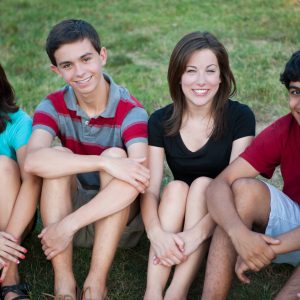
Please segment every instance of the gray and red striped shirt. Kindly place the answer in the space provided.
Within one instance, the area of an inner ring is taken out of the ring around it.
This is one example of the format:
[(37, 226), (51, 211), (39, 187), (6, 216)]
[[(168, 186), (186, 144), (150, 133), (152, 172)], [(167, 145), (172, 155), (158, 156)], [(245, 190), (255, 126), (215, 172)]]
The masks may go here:
[(72, 87), (68, 85), (60, 90), (48, 95), (37, 107), (33, 119), (33, 130), (38, 129), (43, 129), (47, 131), (54, 137), (58, 137), (64, 147), (68, 148), (74, 153), (84, 155), (100, 155), (106, 148), (117, 147), (122, 148), (126, 150), (131, 144), (139, 142), (147, 143), (147, 125), (148, 117), (147, 113), (139, 101), (130, 94), (127, 89), (114, 83), (111, 77), (106, 74), (104, 74), (106, 80), (110, 82), (110, 87), (108, 103), (106, 108), (100, 115), (90, 118), (81, 108), (77, 103), (76, 97)]

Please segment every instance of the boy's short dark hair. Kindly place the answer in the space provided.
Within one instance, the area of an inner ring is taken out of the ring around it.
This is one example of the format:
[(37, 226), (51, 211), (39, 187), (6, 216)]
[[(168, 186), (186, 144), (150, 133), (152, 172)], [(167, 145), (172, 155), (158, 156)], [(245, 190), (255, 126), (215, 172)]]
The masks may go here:
[(99, 36), (97, 32), (93, 26), (87, 22), (83, 20), (69, 19), (70, 20), (65, 20), (55, 25), (51, 30), (47, 38), (45, 48), (49, 58), (52, 64), (56, 66), (57, 64), (54, 55), (55, 51), (61, 47), (62, 45), (74, 42), (85, 39), (91, 40), (90, 41), (96, 51), (100, 53), (101, 48), (101, 44)]
[(291, 81), (296, 82), (300, 82), (300, 50), (299, 50), (294, 53), (293, 54), (287, 63), (285, 67), (284, 72), (280, 75), (280, 79), (281, 83), (285, 85), (288, 90)]

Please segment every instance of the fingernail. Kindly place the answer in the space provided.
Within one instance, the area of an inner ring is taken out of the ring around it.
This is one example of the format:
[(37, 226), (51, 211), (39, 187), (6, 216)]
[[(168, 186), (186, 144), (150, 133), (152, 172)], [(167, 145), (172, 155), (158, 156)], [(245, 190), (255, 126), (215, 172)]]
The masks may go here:
[(29, 251), (26, 249), (25, 248), (23, 252), (26, 253)]
[(23, 256), (22, 254), (21, 259), (25, 259), (26, 258), (24, 254)]
[(21, 261), (17, 260), (17, 264), (20, 264), (20, 262)]

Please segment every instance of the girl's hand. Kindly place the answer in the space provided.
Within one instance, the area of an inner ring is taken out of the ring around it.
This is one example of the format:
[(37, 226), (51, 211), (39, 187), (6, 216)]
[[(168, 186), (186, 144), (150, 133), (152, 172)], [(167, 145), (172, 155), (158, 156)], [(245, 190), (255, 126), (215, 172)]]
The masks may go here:
[(4, 267), (3, 264), (5, 265), (5, 259), (18, 264), (19, 263), (19, 259), (24, 259), (25, 257), (24, 253), (27, 253), (27, 250), (23, 247), (19, 245), (17, 239), (10, 234), (9, 234), (5, 232), (0, 232), (0, 269)]
[(179, 264), (187, 258), (184, 254), (184, 243), (178, 235), (176, 234), (159, 230), (155, 235), (150, 241), (156, 255), (153, 258), (153, 264), (160, 264), (169, 267), (173, 265)]

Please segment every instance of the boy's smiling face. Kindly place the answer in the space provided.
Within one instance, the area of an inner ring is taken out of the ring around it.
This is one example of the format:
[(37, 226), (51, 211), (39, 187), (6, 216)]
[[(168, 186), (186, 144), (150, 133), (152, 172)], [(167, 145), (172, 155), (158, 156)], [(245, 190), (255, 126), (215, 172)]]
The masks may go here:
[(76, 95), (79, 96), (88, 97), (92, 95), (96, 95), (99, 91), (101, 81), (103, 77), (102, 70), (106, 62), (107, 56), (105, 48), (101, 48), (100, 54), (96, 51), (91, 43), (88, 39), (84, 39), (61, 46), (54, 54), (56, 60), (57, 66), (52, 65), (51, 68), (54, 72), (62, 76), (66, 83), (70, 85), (74, 90)]
[(289, 90), (289, 104), (291, 112), (298, 124), (300, 125), (300, 82), (298, 81), (296, 82), (290, 82), (288, 92)]

